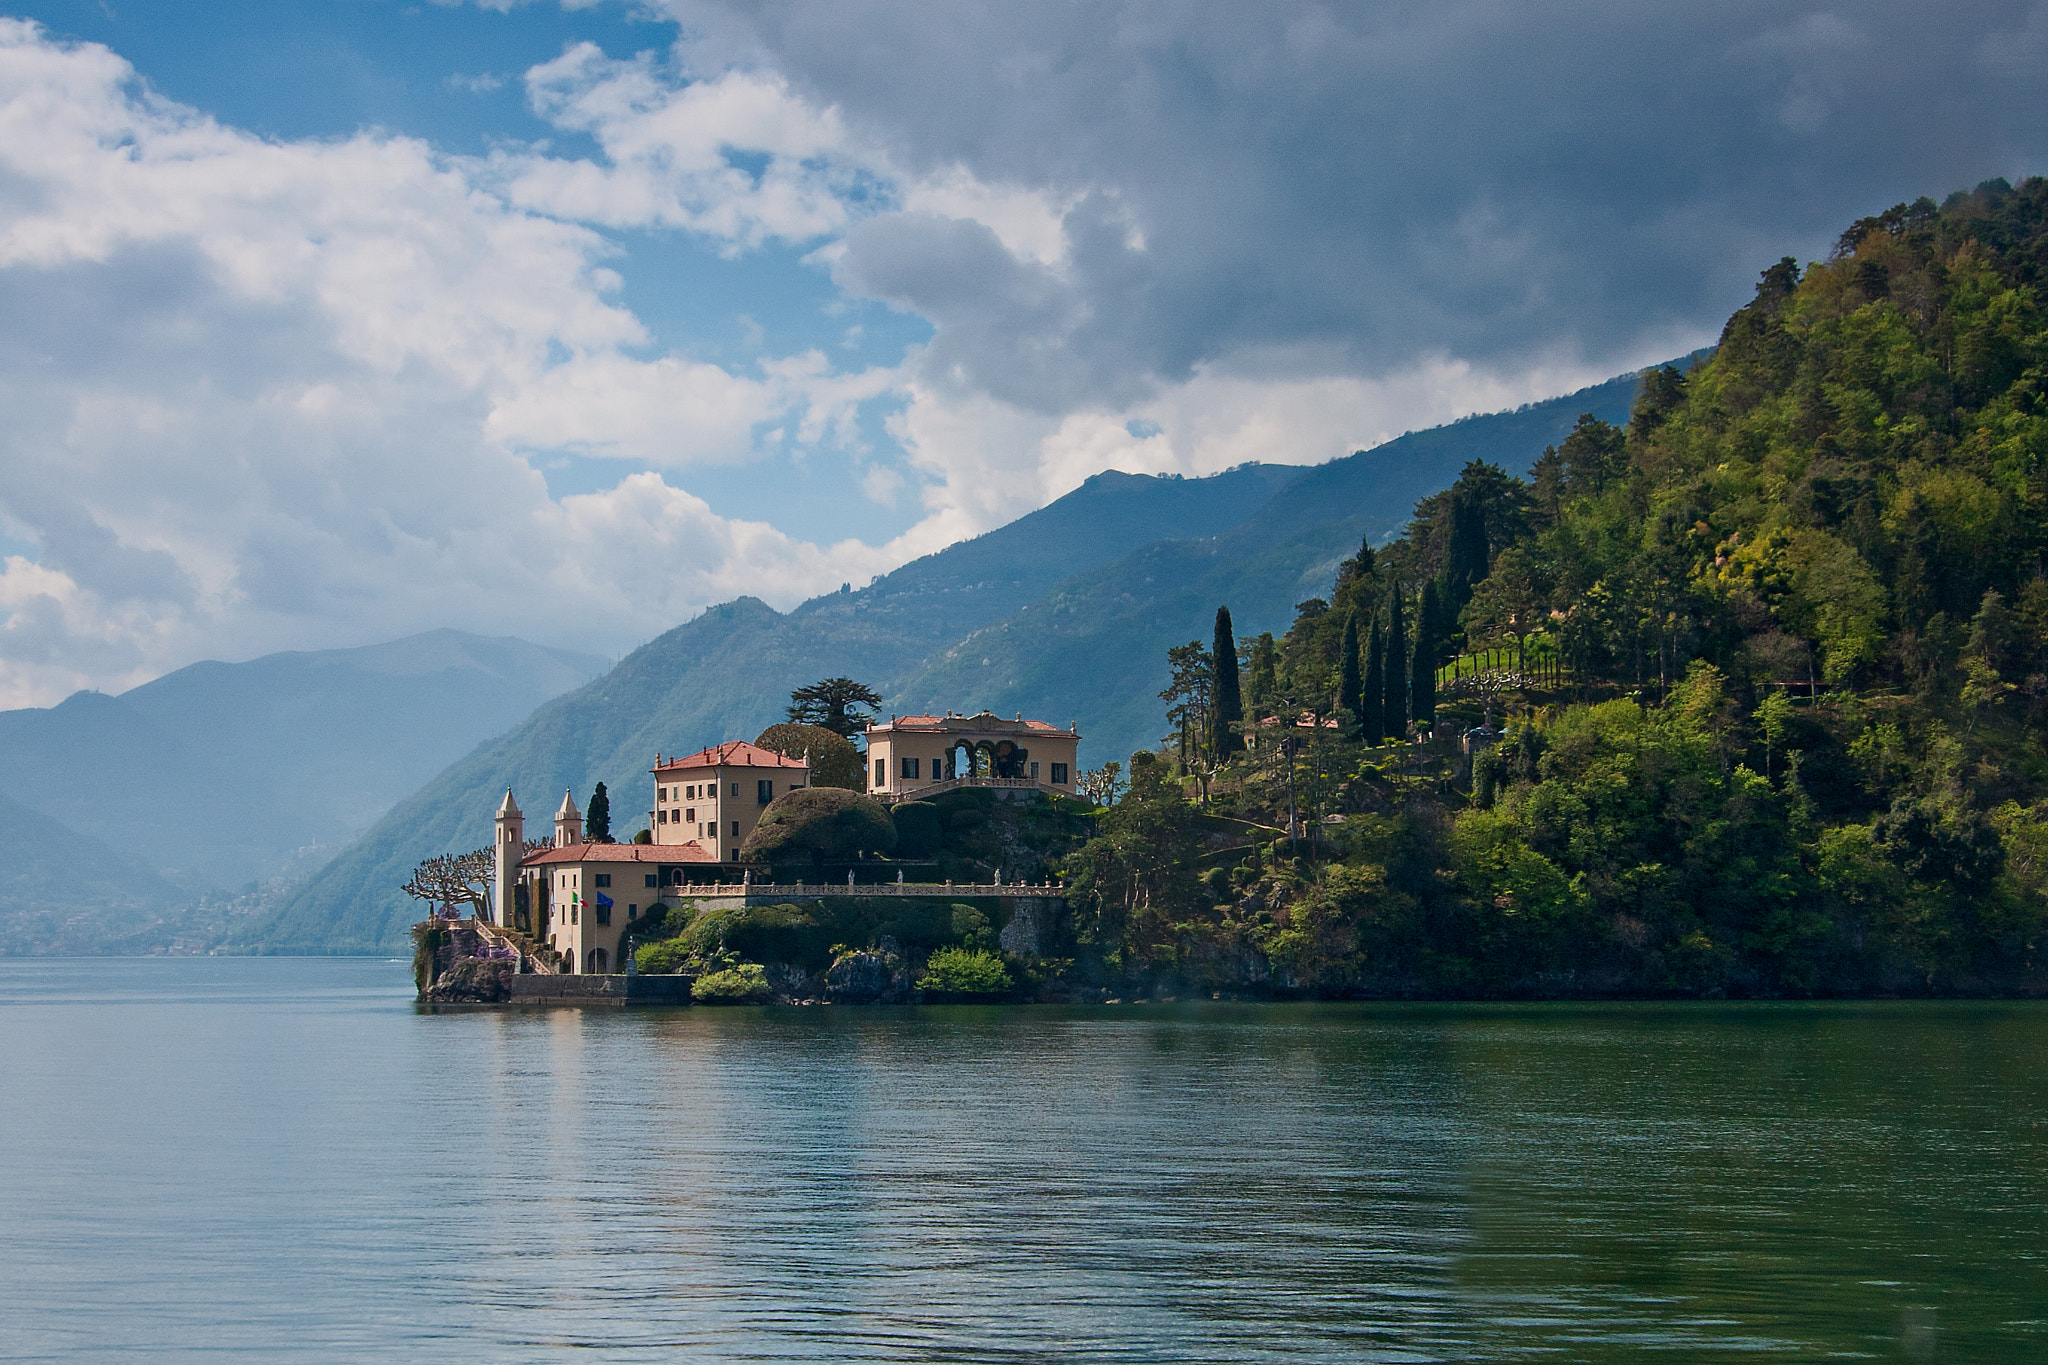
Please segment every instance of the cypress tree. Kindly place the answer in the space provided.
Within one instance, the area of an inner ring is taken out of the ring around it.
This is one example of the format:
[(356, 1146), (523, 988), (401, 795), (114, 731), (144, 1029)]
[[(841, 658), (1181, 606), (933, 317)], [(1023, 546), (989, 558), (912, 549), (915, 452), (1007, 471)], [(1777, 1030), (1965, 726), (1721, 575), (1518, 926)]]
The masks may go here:
[(592, 843), (608, 843), (612, 840), (608, 794), (604, 783), (598, 782), (595, 787), (587, 805), (585, 817), (585, 838)]
[(1213, 729), (1212, 750), (1219, 762), (1244, 749), (1243, 737), (1235, 727), (1242, 723), (1244, 714), (1241, 694), (1237, 654), (1231, 617), (1227, 606), (1221, 606), (1216, 613), (1213, 644), (1213, 664), (1214, 670), (1212, 718)]
[(1388, 737), (1397, 740), (1405, 737), (1409, 716), (1407, 692), (1408, 678), (1408, 655), (1403, 610), (1403, 593), (1397, 582), (1389, 598), (1389, 619), (1386, 648), (1383, 665), (1385, 683), (1384, 698), (1384, 724)]
[(1425, 583), (1418, 612), (1417, 638), (1413, 658), (1412, 681), (1412, 711), (1416, 720), (1426, 725), (1433, 723), (1435, 712), (1435, 676), (1442, 631), (1441, 611), (1435, 583), (1431, 580)]
[(1342, 637), (1338, 705), (1352, 715), (1354, 724), (1363, 723), (1365, 686), (1360, 670), (1358, 630), (1355, 611), (1347, 615)]
[(1375, 620), (1367, 643), (1359, 715), (1364, 743), (1375, 746), (1383, 743), (1385, 738), (1384, 717), (1383, 631)]

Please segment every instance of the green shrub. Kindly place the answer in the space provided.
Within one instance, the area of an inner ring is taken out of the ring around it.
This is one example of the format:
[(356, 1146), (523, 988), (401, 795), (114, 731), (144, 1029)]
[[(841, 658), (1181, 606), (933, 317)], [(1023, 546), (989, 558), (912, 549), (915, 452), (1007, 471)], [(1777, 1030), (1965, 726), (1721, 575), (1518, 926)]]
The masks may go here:
[(750, 962), (793, 962), (814, 970), (829, 964), (831, 943), (843, 937), (835, 922), (807, 907), (787, 903), (765, 906), (744, 906), (710, 911), (697, 918), (680, 937), (697, 953), (707, 956), (723, 948)]
[(635, 961), (639, 972), (651, 974), (673, 974), (681, 969), (690, 956), (690, 949), (679, 936), (643, 944), (635, 950)]
[(918, 989), (938, 992), (983, 994), (1006, 992), (1012, 988), (1013, 982), (1009, 968), (1002, 958), (986, 951), (947, 947), (934, 953), (928, 961), (925, 975), (917, 981)]
[(762, 965), (752, 963), (742, 963), (733, 968), (711, 972), (697, 978), (692, 985), (692, 1002), (706, 1004), (749, 1004), (766, 1002), (772, 995)]
[(996, 939), (988, 918), (983, 912), (969, 903), (952, 903), (950, 916), (952, 933), (968, 951), (987, 951), (995, 945)]
[(944, 846), (944, 820), (938, 808), (929, 802), (912, 801), (898, 804), (890, 811), (897, 838), (897, 856), (910, 859), (928, 859), (936, 856)]

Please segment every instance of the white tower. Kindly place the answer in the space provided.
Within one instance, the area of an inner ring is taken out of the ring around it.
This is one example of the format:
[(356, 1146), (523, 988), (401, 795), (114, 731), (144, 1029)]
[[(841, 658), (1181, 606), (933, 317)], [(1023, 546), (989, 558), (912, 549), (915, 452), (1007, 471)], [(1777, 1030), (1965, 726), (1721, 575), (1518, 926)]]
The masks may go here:
[(583, 842), (582, 816), (575, 804), (570, 790), (566, 789), (564, 799), (554, 818), (554, 847), (561, 848)]
[(509, 787), (495, 817), (495, 917), (500, 926), (508, 927), (512, 924), (516, 882), (523, 853), (523, 816)]

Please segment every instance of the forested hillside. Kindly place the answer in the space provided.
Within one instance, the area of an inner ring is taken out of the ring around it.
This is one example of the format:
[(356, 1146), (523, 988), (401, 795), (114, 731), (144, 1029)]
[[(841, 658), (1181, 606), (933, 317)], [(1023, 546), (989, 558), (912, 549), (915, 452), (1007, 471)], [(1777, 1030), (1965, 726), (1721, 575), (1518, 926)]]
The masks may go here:
[[(1904, 206), (1852, 225), (1826, 262), (1772, 265), (1701, 368), (1652, 374), (1624, 427), (1591, 416), (1536, 462), (1529, 478), (1477, 462), (1446, 492), (1423, 500), (1400, 540), (1349, 559), (1282, 637), (1243, 641), (1241, 693), (1198, 642), (1175, 656), (1187, 741), (1161, 762), (1139, 755), (1129, 793), (1069, 866), (1080, 890), (1077, 953), (1111, 980), (1171, 989), (1260, 987), (1323, 994), (1827, 994), (2044, 991), (2042, 936), (2048, 920), (2048, 545), (2048, 182), (2034, 179)], [(1237, 695), (1248, 723), (1226, 724)]]

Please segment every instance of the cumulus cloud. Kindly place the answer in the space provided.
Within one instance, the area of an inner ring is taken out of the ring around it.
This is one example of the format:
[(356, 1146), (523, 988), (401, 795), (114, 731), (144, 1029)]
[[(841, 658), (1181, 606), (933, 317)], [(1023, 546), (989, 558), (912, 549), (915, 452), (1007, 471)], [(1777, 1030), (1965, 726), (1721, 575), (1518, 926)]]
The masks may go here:
[[(1246, 460), (1317, 461), (1435, 421), (1546, 396), (1707, 341), (1765, 262), (1821, 251), (1847, 221), (1893, 202), (2048, 163), (2047, 5), (1735, 2), (1689, 9), (1592, 0), (1562, 10), (1485, 0), (1416, 5), (1056, 3), (921, 10), (875, 1), (661, 0), (679, 25), (672, 50), (621, 58), (580, 43), (524, 74), (531, 108), (596, 155), (509, 143), (476, 160), (382, 133), (312, 143), (258, 139), (150, 94), (116, 53), (0, 26), (0, 392), (0, 525), (37, 552), (0, 561), (0, 705), (137, 679), (194, 657), (363, 639), (448, 623), (617, 649), (740, 591), (783, 604), (1009, 520), (1105, 468), (1201, 474)], [(728, 256), (791, 246), (844, 291), (926, 319), (933, 335), (895, 363), (843, 371), (818, 349), (730, 368), (660, 348), (621, 299), (616, 231), (667, 232)], [(769, 524), (723, 519), (682, 487), (693, 468), (793, 446), (830, 450), (874, 502), (919, 505), (924, 519), (887, 546), (802, 544)], [(630, 460), (646, 470), (603, 492), (551, 500), (534, 464), (561, 452)], [(900, 453), (868, 448), (881, 411)]]
[(1711, 333), (1768, 260), (1822, 249), (1849, 219), (1904, 199), (2041, 168), (2048, 149), (2048, 67), (2000, 61), (1987, 35), (2038, 33), (2038, 4), (1881, 1), (1848, 9), (1804, 0), (1673, 7), (1595, 0), (1564, 7), (1467, 0), (1421, 5), (1051, 3), (952, 7), (941, 24), (921, 10), (869, 0), (819, 6), (778, 1), (668, 0), (701, 64), (773, 70), (791, 94), (833, 111), (848, 136), (882, 148), (908, 178), (957, 174), (1034, 193), (1063, 219), (1067, 251), (991, 254), (968, 234), (939, 226), (935, 201), (855, 227), (837, 267), (849, 283), (934, 318), (933, 379), (1011, 386), (1006, 398), (1047, 412), (1120, 395), (1265, 346), (1318, 351), (1324, 373), (1383, 375), (1437, 353), (1508, 373), (1562, 352), (1606, 371), (1647, 359), (1645, 346), (1674, 332)]
[(644, 358), (645, 329), (614, 301), (606, 241), (588, 227), (522, 209), (489, 190), (487, 168), (450, 161), (413, 139), (364, 135), (337, 142), (265, 142), (150, 95), (121, 60), (101, 47), (56, 45), (27, 23), (0, 23), (0, 303), (11, 323), (0, 335), (0, 519), (38, 548), (0, 569), (0, 705), (47, 702), (80, 685), (123, 686), (199, 656), (372, 639), (449, 622), (608, 649), (634, 642), (740, 590), (788, 605), (823, 585), (879, 569), (887, 553), (857, 544), (805, 546), (767, 525), (726, 520), (649, 473), (602, 493), (555, 502), (523, 454), (532, 447), (580, 449), (674, 467), (741, 456), (755, 424), (778, 419), (828, 439), (876, 379), (828, 374), (801, 356), (754, 380), (674, 357)]

